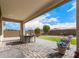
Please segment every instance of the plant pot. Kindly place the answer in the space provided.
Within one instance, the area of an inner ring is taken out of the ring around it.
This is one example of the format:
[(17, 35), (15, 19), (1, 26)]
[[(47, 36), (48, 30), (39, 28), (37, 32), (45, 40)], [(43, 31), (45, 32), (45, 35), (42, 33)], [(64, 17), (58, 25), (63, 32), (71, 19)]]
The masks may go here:
[(65, 47), (61, 47), (63, 46), (58, 45), (58, 50), (60, 54), (65, 54), (67, 48)]

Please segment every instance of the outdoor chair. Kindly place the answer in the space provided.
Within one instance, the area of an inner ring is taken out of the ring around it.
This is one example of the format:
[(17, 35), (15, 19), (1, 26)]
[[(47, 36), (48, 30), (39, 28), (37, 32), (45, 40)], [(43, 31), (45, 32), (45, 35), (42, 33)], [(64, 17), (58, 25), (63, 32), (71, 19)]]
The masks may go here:
[(66, 42), (67, 49), (71, 49), (70, 48), (71, 39), (67, 38), (65, 39), (64, 40), (65, 44)]

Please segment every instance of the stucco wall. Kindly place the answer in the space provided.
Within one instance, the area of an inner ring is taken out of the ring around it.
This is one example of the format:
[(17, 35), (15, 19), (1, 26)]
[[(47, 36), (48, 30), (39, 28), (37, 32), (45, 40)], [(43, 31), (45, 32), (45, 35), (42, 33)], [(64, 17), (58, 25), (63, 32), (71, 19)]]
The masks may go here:
[(74, 35), (75, 37), (76, 33), (76, 29), (67, 29), (63, 30), (51, 30), (49, 33), (49, 35)]
[[(67, 29), (65, 30), (51, 30), (49, 33), (49, 35), (62, 35), (60, 34), (67, 35), (76, 35), (76, 29)], [(19, 35), (20, 31), (10, 30), (5, 30), (4, 33), (4, 37), (19, 37), (20, 35), (20, 33)], [(27, 33), (27, 32), (26, 31), (26, 33)]]
[(19, 37), (19, 31), (14, 31), (16, 30), (12, 31), (14, 30), (5, 30), (4, 33), (4, 37)]

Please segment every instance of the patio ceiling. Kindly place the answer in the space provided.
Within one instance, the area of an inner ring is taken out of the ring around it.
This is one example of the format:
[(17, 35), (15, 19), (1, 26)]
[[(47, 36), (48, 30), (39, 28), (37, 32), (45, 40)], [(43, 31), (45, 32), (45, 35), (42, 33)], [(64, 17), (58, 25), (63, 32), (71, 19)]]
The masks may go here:
[(3, 20), (9, 21), (22, 22), (20, 21), (26, 22), (44, 13), (59, 6), (63, 4), (64, 4), (70, 0), (0, 0), (1, 11)]

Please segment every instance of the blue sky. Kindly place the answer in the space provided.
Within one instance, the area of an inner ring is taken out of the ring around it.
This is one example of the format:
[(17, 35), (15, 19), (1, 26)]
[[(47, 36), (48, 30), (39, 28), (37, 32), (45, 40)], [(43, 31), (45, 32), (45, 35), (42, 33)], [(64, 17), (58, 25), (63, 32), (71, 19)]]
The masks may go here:
[[(46, 13), (36, 18), (31, 21), (30, 21), (25, 24), (25, 27), (28, 31), (30, 29), (34, 29), (38, 27), (41, 29), (42, 29), (44, 25), (48, 25), (52, 28), (51, 29), (57, 28), (58, 29), (63, 29), (72, 28), (76, 28), (76, 0), (71, 0), (71, 1), (59, 7), (49, 11), (49, 12)], [(20, 29), (20, 24), (10, 22), (6, 22), (5, 28), (6, 27), (8, 29)]]

